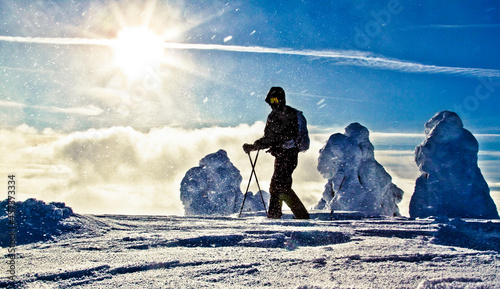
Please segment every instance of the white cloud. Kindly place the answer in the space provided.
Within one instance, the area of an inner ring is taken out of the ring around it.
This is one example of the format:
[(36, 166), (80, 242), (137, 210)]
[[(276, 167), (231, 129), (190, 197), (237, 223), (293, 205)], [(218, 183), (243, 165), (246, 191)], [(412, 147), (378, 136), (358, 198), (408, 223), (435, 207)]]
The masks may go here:
[[(154, 128), (147, 132), (141, 132), (129, 127), (114, 127), (63, 134), (48, 130), (40, 132), (26, 124), (11, 130), (0, 130), (0, 135), (3, 140), (0, 144), (0, 152), (3, 156), (0, 166), (1, 175), (16, 174), (18, 181), (18, 198), (23, 199), (33, 197), (47, 201), (63, 201), (80, 213), (167, 214), (183, 214), (183, 209), (179, 196), (180, 183), (188, 169), (197, 166), (201, 158), (220, 149), (226, 150), (230, 159), (239, 170), (243, 178), (241, 188), (244, 193), (251, 169), (247, 155), (242, 150), (243, 143), (250, 143), (263, 135), (264, 122), (258, 122), (251, 126), (243, 125), (235, 127), (217, 127), (192, 130), (168, 127)], [(326, 181), (321, 177), (316, 168), (320, 149), (328, 138), (327, 134), (312, 134), (311, 149), (299, 155), (299, 165), (294, 174), (294, 189), (309, 209), (315, 206), (321, 197)], [(409, 201), (413, 192), (414, 182), (419, 173), (413, 159), (413, 152), (409, 150), (376, 150), (376, 158), (393, 177), (393, 182), (406, 192), (400, 208), (403, 214), (407, 215)], [(256, 170), (262, 189), (267, 191), (273, 170), (274, 158), (266, 153), (260, 152)], [(257, 188), (253, 181), (250, 191), (256, 192)], [(393, 137), (386, 139), (396, 145)], [(499, 167), (491, 163), (489, 168)]]
[(478, 154), (481, 156), (500, 157), (500, 151), (486, 151), (480, 150)]
[[(192, 167), (197, 166), (201, 158), (220, 149), (225, 149), (234, 165), (240, 169), (243, 177), (242, 191), (245, 189), (250, 172), (248, 157), (242, 150), (243, 143), (252, 142), (263, 134), (264, 123), (260, 122), (251, 126), (241, 125), (237, 127), (219, 128), (218, 127), (193, 130), (165, 127), (152, 129), (145, 134), (128, 127), (114, 127), (103, 129), (94, 129), (66, 134), (56, 134), (50, 131), (39, 132), (29, 126), (23, 125), (13, 130), (1, 130), (0, 135), (9, 141), (1, 143), (0, 152), (9, 157), (2, 160), (0, 169), (4, 174), (15, 173), (19, 180), (18, 198), (23, 199), (33, 197), (47, 201), (64, 201), (77, 212), (86, 213), (163, 214), (183, 214), (183, 209), (179, 197), (180, 183), (186, 171)], [(313, 206), (319, 200), (323, 182), (316, 170), (316, 153), (319, 149), (320, 144), (312, 144), (314, 149), (300, 156), (300, 166), (295, 175), (295, 188), (301, 197), (309, 201), (308, 205)], [(259, 156), (257, 171), (263, 189), (267, 190), (273, 169), (273, 157), (263, 152)], [(311, 183), (318, 183), (316, 190), (311, 189)], [(250, 190), (257, 190), (254, 183)]]

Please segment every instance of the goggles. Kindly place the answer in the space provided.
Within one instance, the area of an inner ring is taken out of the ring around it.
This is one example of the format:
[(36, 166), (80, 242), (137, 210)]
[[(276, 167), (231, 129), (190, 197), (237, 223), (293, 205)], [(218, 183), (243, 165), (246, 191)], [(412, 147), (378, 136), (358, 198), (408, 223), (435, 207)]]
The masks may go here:
[(270, 99), (270, 103), (272, 104), (279, 103), (279, 101), (277, 97), (273, 97)]

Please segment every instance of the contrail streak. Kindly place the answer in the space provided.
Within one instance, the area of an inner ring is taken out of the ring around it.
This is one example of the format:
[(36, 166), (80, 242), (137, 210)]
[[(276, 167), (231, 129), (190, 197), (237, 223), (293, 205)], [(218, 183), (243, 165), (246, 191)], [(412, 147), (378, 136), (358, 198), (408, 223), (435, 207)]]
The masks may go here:
[[(300, 56), (331, 59), (337, 65), (348, 65), (403, 72), (412, 73), (443, 74), (471, 77), (500, 77), (500, 70), (490, 69), (456, 67), (429, 65), (377, 56), (365, 52), (346, 50), (296, 50), (284, 48), (273, 48), (257, 46), (239, 46), (233, 45), (199, 44), (172, 43), (167, 42), (163, 45), (165, 49), (190, 50), (204, 50), (246, 53), (273, 54)], [(112, 46), (116, 43), (116, 40), (110, 39), (68, 38), (15, 37), (9, 36), (0, 36), (0, 41), (40, 44), (57, 45), (85, 45)]]
[(101, 39), (79, 38), (56, 38), (34, 37), (24, 37), (4, 36), (0, 36), (0, 41), (11, 42), (26, 43), (37, 44), (60, 45), (90, 45), (107, 46), (111, 46), (117, 41), (108, 39)]
[(29, 108), (51, 112), (55, 113), (74, 114), (88, 116), (94, 116), (102, 114), (103, 110), (95, 106), (91, 105), (84, 107), (70, 107), (68, 108), (52, 106), (28, 105), (20, 102), (0, 100), (0, 107), (13, 108)]
[(165, 43), (163, 47), (171, 49), (208, 50), (239, 52), (289, 55), (304, 56), (336, 60), (338, 65), (350, 65), (406, 72), (416, 73), (449, 74), (477, 77), (500, 77), (500, 70), (476, 68), (471, 68), (453, 67), (429, 65), (376, 56), (364, 52), (344, 50), (295, 50), (283, 48), (271, 48), (255, 46), (240, 46), (228, 45)]

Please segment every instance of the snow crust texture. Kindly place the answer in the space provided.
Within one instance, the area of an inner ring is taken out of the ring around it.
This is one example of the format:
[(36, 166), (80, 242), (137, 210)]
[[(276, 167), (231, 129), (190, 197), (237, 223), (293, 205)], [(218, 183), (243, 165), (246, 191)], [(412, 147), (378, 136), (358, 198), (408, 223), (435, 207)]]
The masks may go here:
[(201, 159), (198, 167), (194, 167), (187, 171), (181, 183), (180, 193), (180, 197), (185, 209), (185, 215), (227, 215), (235, 213), (239, 210), (243, 195), (240, 188), (242, 177), (239, 170), (234, 166), (228, 157), (226, 151), (220, 150), (215, 153), (210, 154)]
[(497, 209), (490, 195), (489, 188), (478, 166), (478, 142), (471, 132), (464, 128), (462, 121), (456, 113), (449, 111), (441, 111), (431, 118), (425, 125), (425, 141), (415, 148), (415, 160), (421, 173), (416, 181), (414, 194), (411, 199), (409, 210), (411, 217), (445, 216), (450, 217), (475, 218), (499, 218)]
[[(500, 233), (499, 220), (426, 219), (410, 220), (406, 218), (385, 217), (350, 219), (351, 214), (345, 214), (341, 220), (332, 220), (329, 213), (311, 211), (311, 220), (293, 220), (290, 212), (286, 212), (282, 220), (268, 220), (263, 212), (247, 214), (242, 218), (231, 216), (136, 216), (108, 215), (102, 216), (74, 215), (85, 228), (79, 234), (64, 234), (48, 240), (16, 246), (16, 279), (11, 281), (5, 269), (0, 272), (0, 288), (386, 288), (498, 288), (500, 261), (498, 237)], [(0, 254), (7, 255), (7, 248), (0, 249)]]
[(358, 211), (370, 215), (400, 216), (397, 204), (402, 201), (403, 191), (392, 183), (392, 178), (380, 164), (374, 159), (374, 147), (369, 139), (369, 132), (367, 128), (358, 123), (353, 123), (346, 127), (344, 134), (338, 133), (331, 135), (325, 146), (321, 149), (318, 164), (318, 171), (328, 180), (322, 198), (316, 208), (346, 211)]

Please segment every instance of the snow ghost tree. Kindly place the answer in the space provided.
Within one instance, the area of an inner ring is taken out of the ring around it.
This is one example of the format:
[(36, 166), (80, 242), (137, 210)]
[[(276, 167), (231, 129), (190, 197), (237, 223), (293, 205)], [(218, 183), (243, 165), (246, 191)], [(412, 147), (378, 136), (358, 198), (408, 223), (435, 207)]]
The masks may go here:
[(238, 212), (240, 206), (243, 198), (240, 188), (242, 178), (239, 170), (232, 164), (224, 150), (220, 150), (217, 152), (206, 156), (200, 160), (198, 167), (194, 167), (187, 171), (181, 183), (180, 193), (180, 197), (185, 209), (185, 215), (228, 215)]
[(376, 215), (399, 216), (399, 209), (397, 205), (402, 199), (403, 191), (392, 183), (392, 178), (374, 158), (374, 147), (370, 141), (368, 129), (358, 123), (353, 123), (345, 128), (345, 134), (338, 133), (331, 135), (325, 146), (321, 149), (318, 164), (318, 171), (328, 180), (322, 198), (316, 208), (323, 209), (357, 211), (367, 214)]
[(478, 143), (472, 133), (465, 129), (460, 118), (456, 113), (448, 111), (442, 111), (433, 116), (425, 125), (425, 141), (415, 148), (415, 160), (422, 175), (417, 178), (414, 193), (411, 198), (409, 211), (411, 217), (423, 217), (443, 215), (449, 217), (482, 218), (499, 218), (497, 209), (490, 195), (488, 186), (482, 175), (477, 163), (478, 159)]

